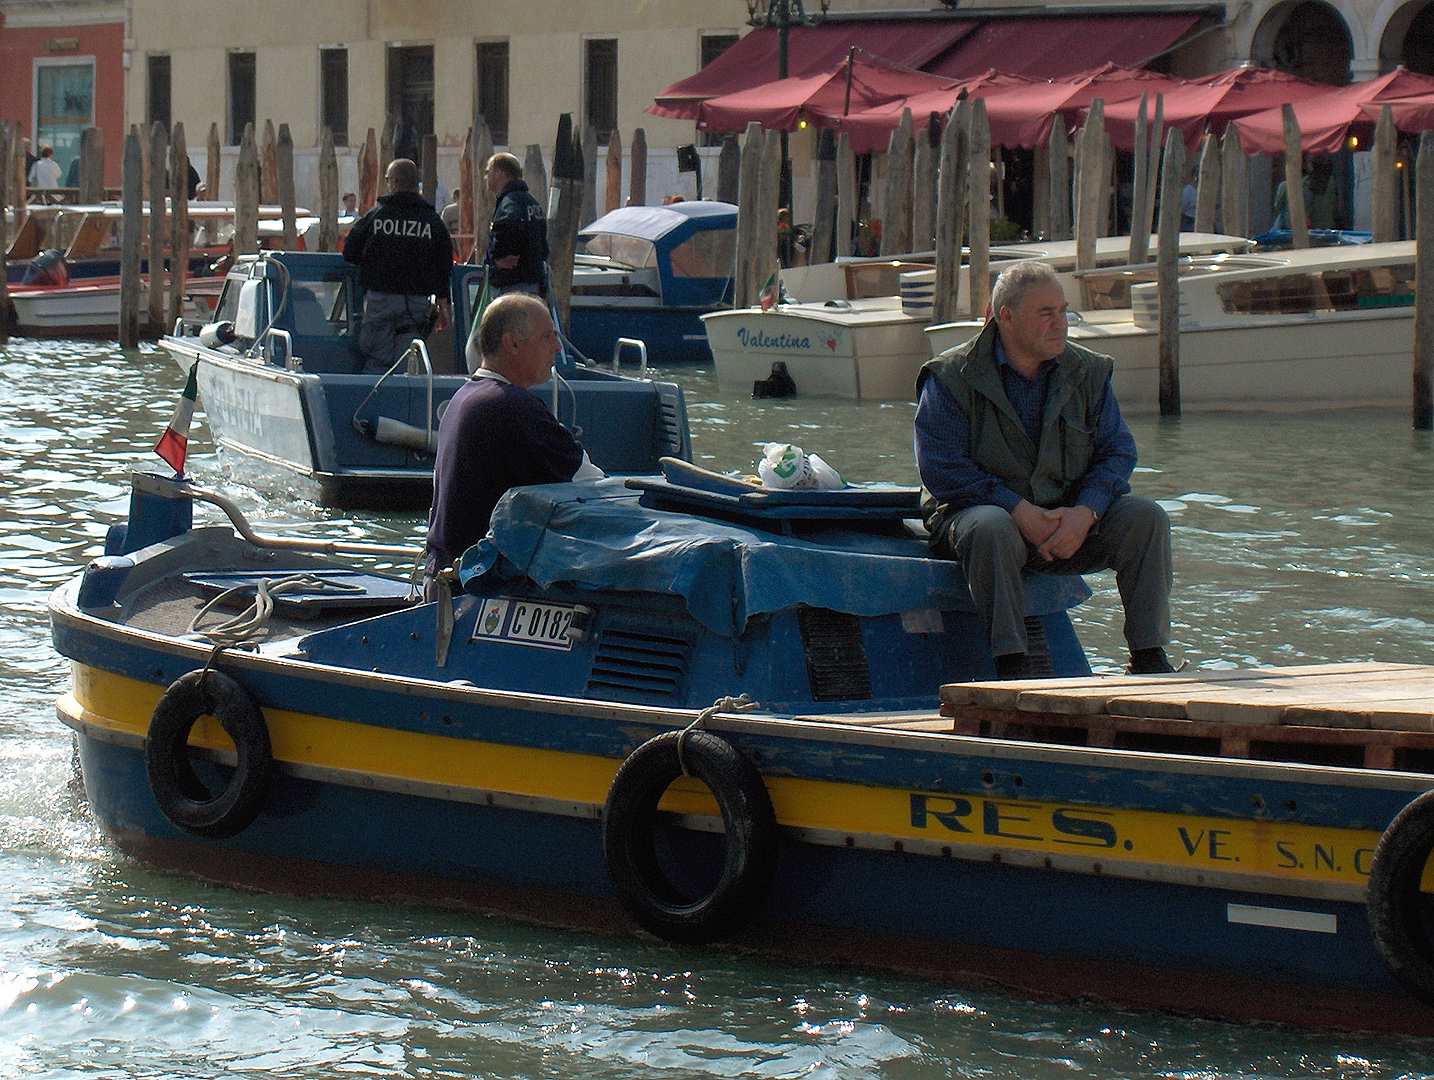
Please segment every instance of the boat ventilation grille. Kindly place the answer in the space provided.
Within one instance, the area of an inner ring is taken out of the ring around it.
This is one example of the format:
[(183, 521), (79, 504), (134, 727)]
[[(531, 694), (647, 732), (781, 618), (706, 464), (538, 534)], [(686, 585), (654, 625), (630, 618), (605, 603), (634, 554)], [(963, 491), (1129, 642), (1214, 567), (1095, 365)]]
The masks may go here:
[(653, 634), (645, 631), (607, 628), (603, 631), (586, 687), (585, 696), (630, 701), (677, 700), (680, 696), (686, 680), (691, 643), (686, 638)]
[(659, 386), (658, 397), (658, 430), (657, 434), (661, 455), (681, 457), (684, 449), (682, 437), (681, 392)]
[(871, 680), (862, 636), (861, 621), (857, 615), (816, 607), (802, 607), (797, 613), (804, 649), (811, 692), (814, 701), (868, 700), (872, 698)]
[(1024, 620), (1027, 636), (1027, 654), (1033, 678), (1055, 678), (1049, 645), (1041, 618), (1037, 616), (1026, 616)]

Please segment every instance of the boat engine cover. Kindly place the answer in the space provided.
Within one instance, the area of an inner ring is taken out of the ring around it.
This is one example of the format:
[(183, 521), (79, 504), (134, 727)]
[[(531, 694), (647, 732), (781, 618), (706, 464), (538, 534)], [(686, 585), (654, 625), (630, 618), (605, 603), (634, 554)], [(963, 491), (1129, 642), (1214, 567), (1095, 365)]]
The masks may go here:
[(56, 249), (44, 249), (31, 259), (30, 263), (24, 273), (20, 284), (26, 286), (66, 286), (69, 282), (69, 272), (63, 253)]

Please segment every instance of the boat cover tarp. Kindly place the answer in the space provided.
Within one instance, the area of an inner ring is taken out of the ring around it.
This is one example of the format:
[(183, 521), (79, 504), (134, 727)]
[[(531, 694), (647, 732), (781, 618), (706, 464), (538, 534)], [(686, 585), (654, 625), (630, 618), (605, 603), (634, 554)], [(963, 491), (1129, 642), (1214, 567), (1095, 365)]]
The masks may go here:
[[(586, 589), (678, 595), (699, 624), (726, 637), (740, 634), (750, 618), (803, 603), (865, 617), (920, 609), (975, 610), (959, 564), (927, 556), (925, 542), (835, 526), (803, 528), (804, 538), (721, 520), (643, 507), (621, 478), (513, 489), (500, 501), (493, 514), (489, 536), (466, 552), (458, 564), (461, 582), (479, 593), (478, 579), (488, 574), (528, 578), (544, 588), (560, 582)], [(1037, 574), (1027, 582), (1027, 614), (1040, 615), (1068, 609), (1091, 595), (1081, 578)]]

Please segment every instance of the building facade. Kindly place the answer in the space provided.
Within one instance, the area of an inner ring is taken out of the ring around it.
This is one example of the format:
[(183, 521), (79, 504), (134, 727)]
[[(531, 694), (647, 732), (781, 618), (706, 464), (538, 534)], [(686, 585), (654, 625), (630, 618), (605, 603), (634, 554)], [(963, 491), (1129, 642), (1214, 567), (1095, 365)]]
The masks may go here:
[[(120, 147), (125, 127), (125, 4), (119, 0), (66, 0), (47, 2), (0, 2), (0, 119), (21, 123), (34, 152), (46, 144), (53, 147), (65, 181), (79, 153), (80, 133), (91, 125), (104, 131), (109, 146)], [(117, 187), (121, 179), (118, 149), (106, 157), (105, 186)]]
[[(303, 158), (327, 125), (340, 148), (341, 185), (356, 184), (355, 147), (394, 116), (402, 150), (411, 150), (424, 133), (437, 136), (441, 183), (456, 184), (458, 153), (475, 115), (485, 116), (496, 144), (522, 152), (532, 143), (550, 152), (560, 113), (594, 125), (601, 145), (615, 128), (626, 146), (641, 126), (649, 146), (653, 196), (694, 193), (676, 171), (675, 148), (702, 141), (691, 122), (646, 113), (662, 90), (692, 75), (751, 30), (751, 20), (782, 0), (359, 0), (313, 0), (300, 4), (261, 0), (0, 0), (0, 113), (54, 138), (61, 162), (87, 116), (106, 134), (107, 183), (117, 183), (120, 148), (129, 125), (182, 121), (197, 160), (214, 124), (225, 147), (235, 147), (247, 122), (287, 123), (299, 155), (300, 198), (311, 200)], [(824, 17), (832, 24), (855, 20), (919, 23), (937, 33), (943, 23), (1024, 20), (1025, 25), (1089, 14), (1189, 13), (1189, 30), (1141, 63), (1175, 75), (1192, 76), (1251, 61), (1335, 84), (1372, 77), (1399, 64), (1434, 75), (1434, 0), (1102, 0), (1035, 9), (1024, 1), (988, 0), (976, 7), (952, 0), (832, 0)], [(1092, 66), (1106, 58), (1101, 40), (1079, 46)], [(776, 77), (776, 71), (752, 70), (754, 82)], [(821, 0), (807, 0), (806, 11), (820, 15)]]

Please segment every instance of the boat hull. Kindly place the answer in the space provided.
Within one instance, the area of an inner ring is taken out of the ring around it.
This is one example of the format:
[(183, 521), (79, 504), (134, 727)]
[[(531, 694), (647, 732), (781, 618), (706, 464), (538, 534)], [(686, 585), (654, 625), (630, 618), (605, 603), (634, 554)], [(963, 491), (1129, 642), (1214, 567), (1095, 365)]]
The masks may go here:
[[(780, 823), (778, 867), (768, 896), (734, 941), (786, 954), (852, 961), (951, 977), (985, 977), (1015, 988), (1247, 1020), (1260, 1018), (1320, 1026), (1434, 1033), (1434, 1011), (1406, 996), (1379, 963), (1363, 905), (1364, 876), (1379, 832), (1429, 779), (1409, 774), (996, 741), (883, 726), (859, 718), (722, 715), (706, 725), (759, 766)], [(218, 664), (262, 704), (278, 768), (257, 820), (233, 839), (200, 842), (178, 830), (161, 812), (147, 781), (144, 746), (151, 715), (169, 681), (204, 664), (209, 647), (112, 624), (78, 609), (72, 584), (51, 600), (56, 646), (74, 662), (74, 690), (59, 702), (59, 717), (74, 730), (91, 810), (124, 847), (166, 865), (245, 885), (455, 901), (536, 921), (598, 929), (634, 929), (616, 902), (603, 857), (602, 806), (619, 764), (649, 737), (688, 725), (693, 712), (501, 690), (310, 663), (295, 655), (225, 654)], [(714, 845), (715, 809), (701, 784), (678, 782), (663, 802), (683, 828), (678, 871), (699, 875)], [(200, 720), (193, 740), (221, 764), (205, 765), (222, 781), (226, 739), (210, 720)]]
[[(1179, 338), (1179, 387), (1181, 408), (1200, 410), (1316, 410), (1409, 405), (1414, 311), (1404, 308), (1347, 313), (1247, 318), (1238, 326), (1181, 327)], [(1129, 319), (1090, 319), (1073, 327), (1069, 340), (1114, 358), (1112, 383), (1123, 412), (1138, 414), (1159, 411), (1158, 332), (1133, 325)], [(961, 344), (980, 331), (981, 323), (969, 322), (933, 326), (928, 334), (932, 356)]]
[(756, 307), (703, 316), (720, 386), (727, 392), (751, 392), (753, 383), (770, 377), (775, 363), (784, 364), (798, 395), (876, 401), (914, 399), (916, 376), (926, 357), (923, 334), (927, 321), (904, 314), (895, 304), (849, 310), (804, 306), (782, 306), (765, 313)]
[(644, 341), (648, 364), (655, 365), (678, 363), (710, 363), (713, 357), (700, 316), (713, 308), (667, 308), (656, 305), (625, 305), (611, 300), (603, 304), (584, 304), (575, 297), (570, 310), (570, 339), (580, 353), (602, 365), (618, 359), (632, 366), (638, 360), (635, 351), (629, 346), (620, 355), (615, 352), (619, 337)]

